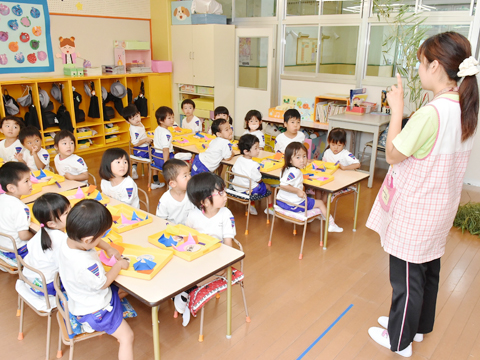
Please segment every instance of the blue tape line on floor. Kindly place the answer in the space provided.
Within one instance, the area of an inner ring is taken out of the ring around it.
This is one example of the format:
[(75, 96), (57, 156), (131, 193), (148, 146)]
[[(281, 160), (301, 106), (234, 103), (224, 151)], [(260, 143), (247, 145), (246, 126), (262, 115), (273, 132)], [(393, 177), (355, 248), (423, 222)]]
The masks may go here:
[(311, 345), (296, 359), (298, 360), (302, 359), (315, 345), (326, 335), (341, 318), (353, 307), (353, 304), (350, 304), (344, 312), (327, 328)]

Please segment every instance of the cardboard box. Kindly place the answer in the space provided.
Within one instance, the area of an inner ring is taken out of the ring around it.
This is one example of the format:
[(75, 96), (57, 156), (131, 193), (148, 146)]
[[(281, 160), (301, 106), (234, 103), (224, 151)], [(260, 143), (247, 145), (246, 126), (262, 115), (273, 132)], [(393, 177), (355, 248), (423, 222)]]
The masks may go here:
[(285, 110), (279, 110), (275, 108), (270, 108), (268, 113), (268, 117), (273, 118), (279, 119), (283, 120), (285, 112)]
[(171, 3), (172, 25), (192, 25), (191, 8), (193, 1), (172, 1)]

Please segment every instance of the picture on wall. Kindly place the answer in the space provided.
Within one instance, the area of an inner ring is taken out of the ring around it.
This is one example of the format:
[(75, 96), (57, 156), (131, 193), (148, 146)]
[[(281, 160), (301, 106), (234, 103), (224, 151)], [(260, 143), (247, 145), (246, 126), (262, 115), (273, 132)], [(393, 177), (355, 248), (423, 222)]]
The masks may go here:
[(296, 65), (305, 65), (316, 64), (317, 50), (318, 39), (314, 38), (304, 37), (299, 37), (297, 40), (297, 54)]
[(54, 72), (54, 66), (50, 32), (50, 21), (47, 0), (26, 0), (14, 1), (2, 0), (0, 3), (0, 73)]

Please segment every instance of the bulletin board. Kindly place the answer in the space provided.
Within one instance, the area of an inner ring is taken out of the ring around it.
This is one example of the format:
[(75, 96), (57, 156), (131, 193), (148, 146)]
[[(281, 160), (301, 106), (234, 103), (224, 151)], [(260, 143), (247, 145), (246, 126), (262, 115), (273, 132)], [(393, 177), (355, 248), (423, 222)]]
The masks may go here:
[(297, 54), (296, 65), (303, 65), (316, 64), (317, 51), (318, 45), (318, 38), (300, 37), (297, 40)]
[(0, 73), (16, 73), (49, 72), (53, 71), (54, 67), (52, 48), (50, 33), (50, 19), (48, 5), (46, 0), (27, 0), (13, 1), (3, 0), (0, 4)]

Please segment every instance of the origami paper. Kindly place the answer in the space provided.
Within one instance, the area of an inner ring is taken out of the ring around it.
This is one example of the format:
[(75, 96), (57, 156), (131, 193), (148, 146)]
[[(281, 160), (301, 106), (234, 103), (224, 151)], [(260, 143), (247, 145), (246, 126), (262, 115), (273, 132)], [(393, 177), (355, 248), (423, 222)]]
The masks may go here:
[(30, 178), (31, 182), (34, 184), (38, 183), (39, 182), (37, 178), (35, 176), (31, 175)]
[(174, 249), (178, 251), (187, 251), (186, 247), (190, 247), (190, 245), (196, 245), (196, 243), (191, 234), (189, 234), (188, 237), (187, 241), (182, 244), (178, 246), (173, 246)]
[(152, 261), (145, 259), (141, 259), (141, 260), (136, 262), (134, 265), (135, 272), (136, 271), (153, 270), (156, 265), (156, 263)]
[(170, 247), (177, 244), (178, 243), (174, 240), (173, 240), (172, 236), (166, 237), (163, 233), (162, 235), (158, 240), (158, 242), (162, 244), (167, 247)]
[(99, 201), (103, 200), (103, 197), (102, 197), (100, 192), (98, 192), (97, 197), (96, 195), (95, 200)]
[(39, 180), (43, 178), (47, 177), (47, 176), (42, 169), (41, 171), (40, 169), (40, 172), (38, 176), (37, 177), (38, 181)]
[(91, 194), (96, 190), (96, 186), (94, 185), (90, 185), (87, 191), (87, 196)]
[(127, 219), (124, 215), (125, 214), (121, 214), (121, 221), (123, 225), (130, 225), (140, 222), (138, 221), (142, 220), (137, 217), (138, 219), (139, 220), (134, 220), (132, 217), (132, 220)]
[(103, 238), (107, 236), (112, 229), (108, 229), (102, 237)]
[(56, 183), (56, 182), (55, 178), (52, 177), (48, 182), (47, 184), (50, 185), (52, 185)]
[(139, 217), (138, 216), (135, 212), (134, 210), (132, 216), (132, 221), (140, 221), (144, 220)]
[(108, 258), (103, 250), (102, 250), (99, 255), (99, 257), (102, 263), (107, 266), (113, 266), (117, 261), (117, 259), (113, 256), (110, 258)]
[(74, 195), (76, 199), (81, 199), (85, 198), (85, 195), (79, 186), (75, 195)]

